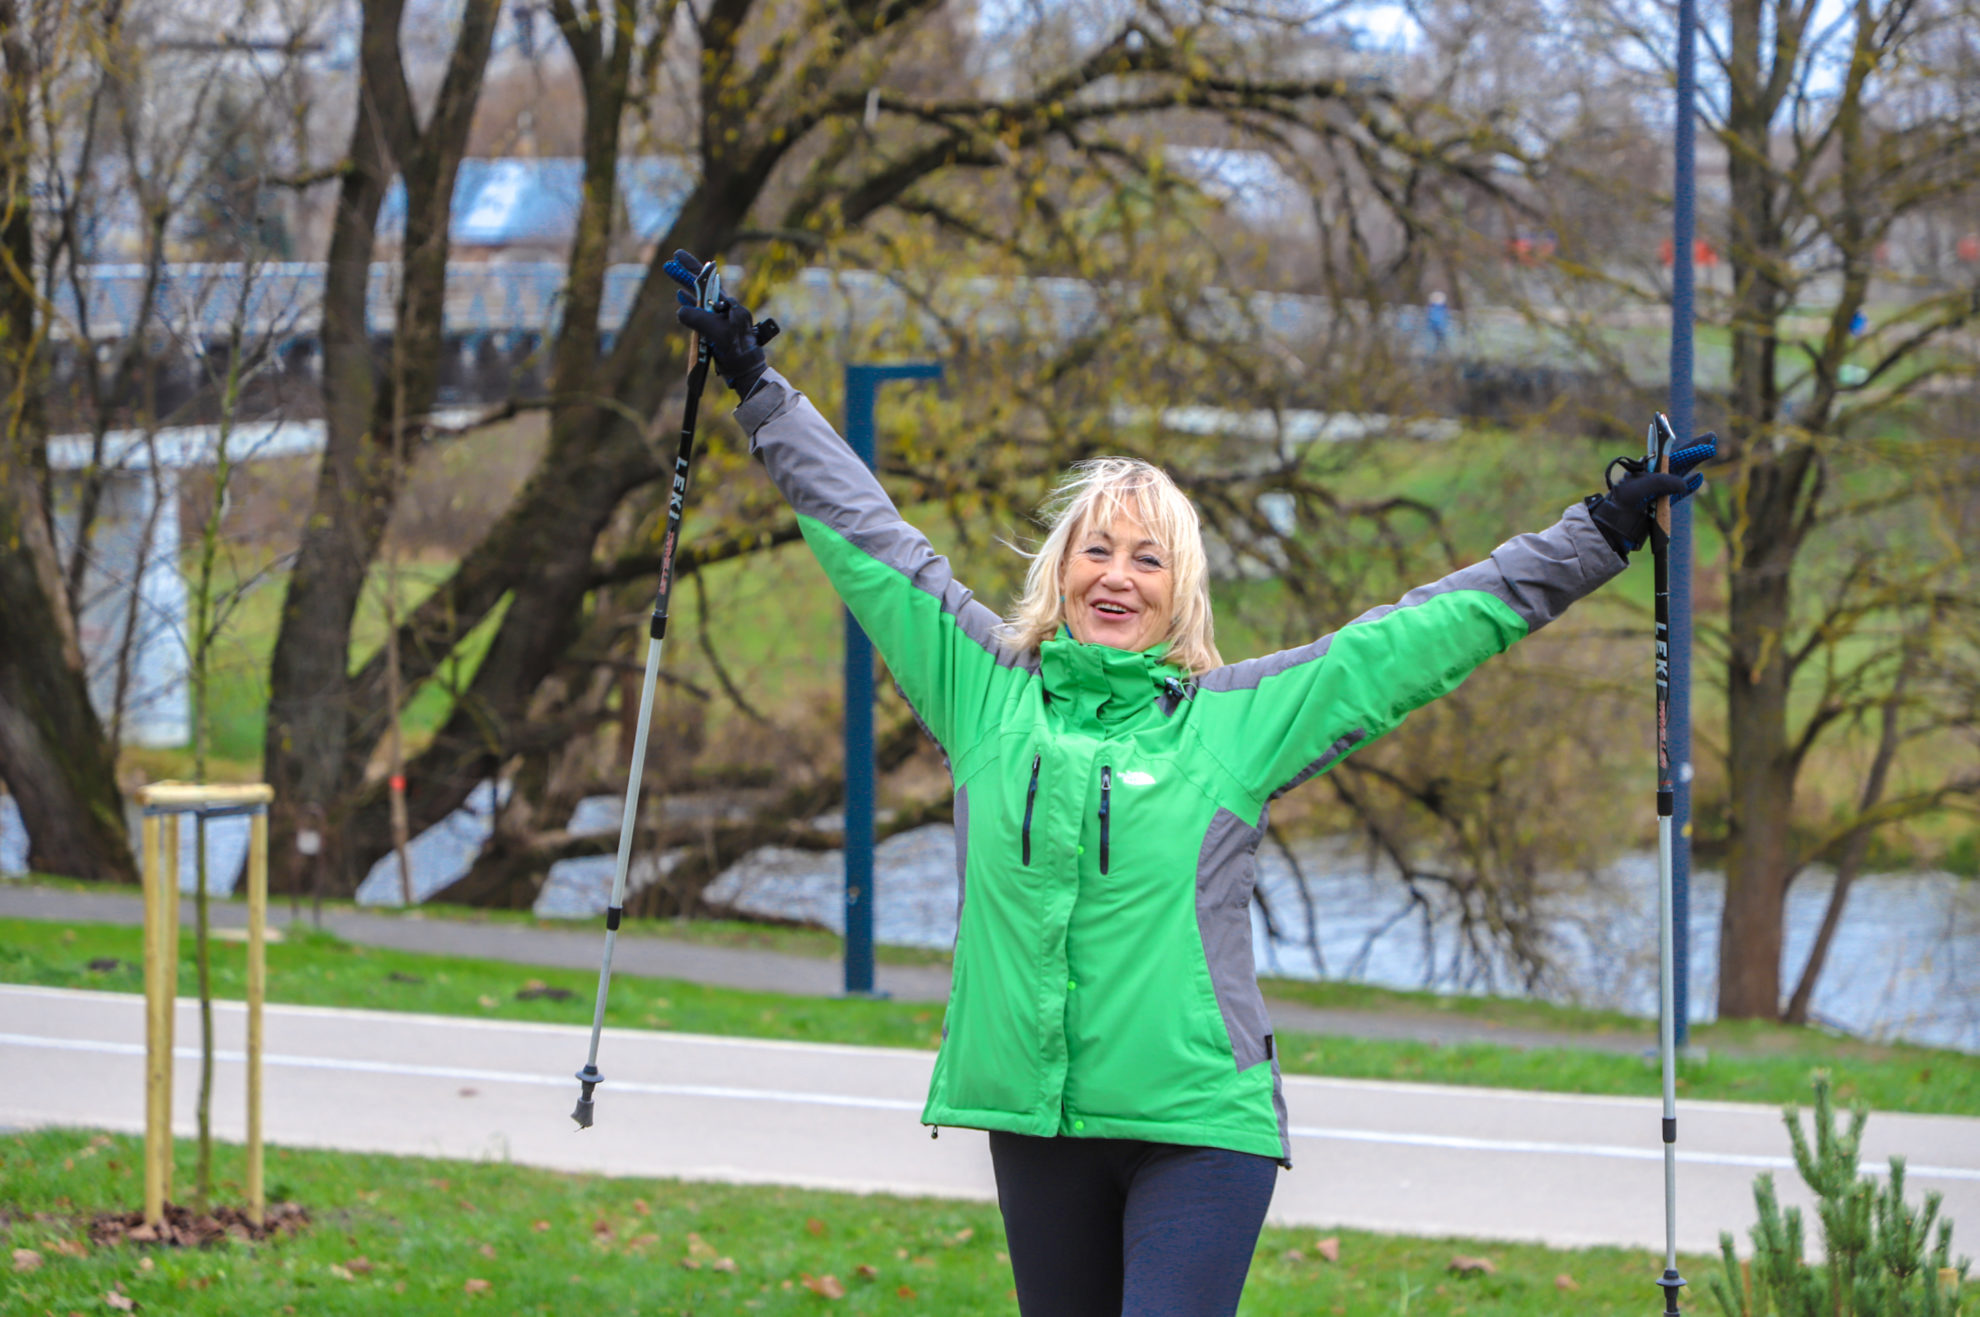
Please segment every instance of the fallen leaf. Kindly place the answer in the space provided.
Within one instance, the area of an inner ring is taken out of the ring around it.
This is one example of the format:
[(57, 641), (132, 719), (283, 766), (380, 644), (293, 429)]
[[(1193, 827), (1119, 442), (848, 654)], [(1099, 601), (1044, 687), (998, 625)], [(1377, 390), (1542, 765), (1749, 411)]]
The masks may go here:
[(1489, 1275), (1496, 1273), (1496, 1267), (1489, 1258), (1454, 1255), (1448, 1265), (1448, 1270), (1459, 1275), (1478, 1273)]
[(138, 1265), (141, 1271), (149, 1272), (155, 1269), (155, 1262), (150, 1256), (141, 1258)]
[(626, 1247), (631, 1250), (642, 1249), (659, 1242), (660, 1236), (656, 1233), (647, 1232), (634, 1236), (627, 1241)]
[(966, 1227), (956, 1233), (953, 1238), (954, 1244), (961, 1244), (966, 1243), (973, 1238), (974, 1232), (973, 1228)]
[(111, 1291), (104, 1295), (104, 1302), (110, 1307), (116, 1310), (126, 1312), (136, 1311), (137, 1305), (133, 1299), (117, 1291)]
[(15, 1248), (12, 1252), (13, 1270), (17, 1272), (28, 1272), (39, 1268), (43, 1261), (42, 1255), (33, 1249), (23, 1248)]
[(496, 1251), (492, 1245), (485, 1242), (479, 1246), (478, 1251), (484, 1258), (493, 1260), (496, 1256)]
[(698, 1271), (702, 1265), (701, 1261), (692, 1257), (683, 1257), (678, 1264), (685, 1269)]
[(650, 1205), (642, 1198), (635, 1198), (632, 1203), (633, 1209), (636, 1213), (642, 1216), (647, 1216), (651, 1214)]
[(354, 1274), (342, 1264), (330, 1263), (327, 1268), (329, 1274), (338, 1279), (350, 1281), (355, 1279)]
[(904, 1299), (913, 1299), (917, 1297), (916, 1293), (909, 1285), (903, 1284), (896, 1289), (897, 1297)]
[(345, 1265), (352, 1273), (361, 1275), (371, 1273), (375, 1265), (366, 1257), (362, 1255), (351, 1257)]
[(540, 989), (546, 986), (544, 981), (537, 978), (531, 978), (526, 980), (523, 986), (525, 990), (535, 990)]
[(713, 1270), (726, 1273), (733, 1273), (737, 1271), (737, 1265), (732, 1257), (719, 1257), (712, 1264)]
[[(81, 1239), (65, 1238), (54, 1242), (52, 1246), (55, 1251), (66, 1256), (79, 1258), (87, 1256), (88, 1246)], [(140, 1236), (139, 1231), (149, 1229), (142, 1226), (130, 1232), (127, 1238), (137, 1240), (145, 1238), (156, 1240), (159, 1236), (153, 1229), (148, 1236)]]
[(482, 1278), (469, 1278), (464, 1283), (463, 1289), (465, 1293), (472, 1294), (487, 1292), (492, 1290), (492, 1282)]
[(717, 1256), (717, 1250), (709, 1244), (697, 1232), (689, 1232), (686, 1237), (689, 1255), (701, 1259), (712, 1259)]
[(846, 1291), (844, 1286), (832, 1273), (814, 1277), (809, 1274), (803, 1274), (800, 1279), (804, 1287), (826, 1298), (835, 1300), (845, 1297)]
[(859, 1264), (855, 1270), (856, 1277), (862, 1280), (871, 1281), (878, 1278), (878, 1270), (870, 1264)]
[(1577, 1282), (1569, 1274), (1563, 1273), (1556, 1277), (1554, 1283), (1557, 1289), (1563, 1291), (1574, 1291), (1580, 1288)]
[(827, 1227), (822, 1220), (814, 1217), (806, 1219), (805, 1228), (811, 1235), (822, 1237), (826, 1232)]
[(909, 1251), (903, 1247), (897, 1247), (895, 1254), (898, 1260), (906, 1260), (909, 1256)]
[(549, 1231), (551, 1228), (551, 1223), (547, 1220), (539, 1220), (533, 1223), (532, 1229), (540, 1233)]
[(1289, 1249), (1284, 1254), (1284, 1259), (1287, 1263), (1297, 1265), (1305, 1260), (1304, 1254), (1300, 1250), (1294, 1249)]
[(608, 1221), (601, 1217), (594, 1222), (592, 1229), (594, 1235), (600, 1238), (608, 1239), (614, 1236), (615, 1231)]
[(1329, 1236), (1318, 1240), (1314, 1246), (1316, 1252), (1329, 1263), (1337, 1263), (1340, 1255), (1340, 1245), (1338, 1237)]
[(478, 997), (479, 1005), (485, 1008), (491, 1009), (496, 1007), (500, 1004), (498, 999), (490, 995), (483, 994)]

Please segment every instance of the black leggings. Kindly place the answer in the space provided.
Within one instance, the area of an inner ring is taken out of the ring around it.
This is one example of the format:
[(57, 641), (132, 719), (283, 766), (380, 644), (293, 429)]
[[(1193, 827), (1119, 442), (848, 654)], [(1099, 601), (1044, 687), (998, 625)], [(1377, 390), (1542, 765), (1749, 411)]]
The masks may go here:
[(1022, 1317), (1228, 1317), (1235, 1313), (1276, 1181), (1277, 1163), (1271, 1158), (1227, 1150), (1125, 1140), (1046, 1138), (991, 1132), (989, 1140)]

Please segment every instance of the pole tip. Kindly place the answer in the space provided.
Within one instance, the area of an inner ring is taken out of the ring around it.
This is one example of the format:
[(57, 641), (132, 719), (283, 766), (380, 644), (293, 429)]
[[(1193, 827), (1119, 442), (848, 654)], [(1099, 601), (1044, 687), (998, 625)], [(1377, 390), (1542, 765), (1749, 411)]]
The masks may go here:
[(576, 1075), (581, 1085), (580, 1096), (572, 1113), (572, 1117), (580, 1130), (590, 1128), (593, 1123), (594, 1107), (593, 1092), (597, 1084), (603, 1081), (603, 1077), (594, 1064), (588, 1064)]

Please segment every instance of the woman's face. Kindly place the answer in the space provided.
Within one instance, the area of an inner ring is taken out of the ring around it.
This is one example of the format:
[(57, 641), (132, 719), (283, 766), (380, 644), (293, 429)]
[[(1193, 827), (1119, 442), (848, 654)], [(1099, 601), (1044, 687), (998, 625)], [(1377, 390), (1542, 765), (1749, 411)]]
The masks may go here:
[(1085, 525), (1072, 538), (1063, 581), (1064, 608), (1068, 627), (1077, 641), (1136, 651), (1146, 649), (1167, 639), (1173, 608), (1173, 576), (1167, 552), (1131, 513), (1123, 511), (1111, 526)]

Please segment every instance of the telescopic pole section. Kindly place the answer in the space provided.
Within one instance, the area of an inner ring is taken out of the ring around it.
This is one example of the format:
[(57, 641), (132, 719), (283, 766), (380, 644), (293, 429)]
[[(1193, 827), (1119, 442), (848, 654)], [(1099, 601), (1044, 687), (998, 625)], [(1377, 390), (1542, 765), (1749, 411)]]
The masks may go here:
[[(604, 1079), (596, 1064), (606, 1009), (616, 937), (622, 920), (632, 841), (636, 826), (651, 712), (666, 628), (674, 565), (692, 459), (699, 404), (709, 369), (707, 354), (699, 335), (691, 338), (692, 365), (688, 376), (684, 414), (674, 467), (656, 598), (649, 624), (649, 639), (612, 887), (606, 917), (606, 933), (586, 1064), (577, 1074), (582, 1090), (571, 1116), (581, 1130), (593, 1124), (595, 1087)], [(721, 297), (714, 262), (702, 270), (702, 302), (705, 307)]]
[[(1669, 547), (1671, 504), (1668, 498), (1657, 500), (1655, 528), (1651, 535), (1654, 571), (1656, 641), (1655, 646), (1656, 734), (1658, 767), (1657, 798), (1659, 853), (1659, 902), (1660, 1056), (1662, 1071), (1662, 1139), (1664, 1145), (1666, 1268), (1657, 1282), (1664, 1292), (1666, 1315), (1679, 1313), (1678, 1294), (1685, 1283), (1676, 1267), (1676, 1155), (1673, 867), (1674, 786), (1670, 754), (1670, 654)], [(1651, 425), (1649, 463), (1659, 472), (1669, 472), (1674, 438), (1667, 419), (1660, 413)]]

